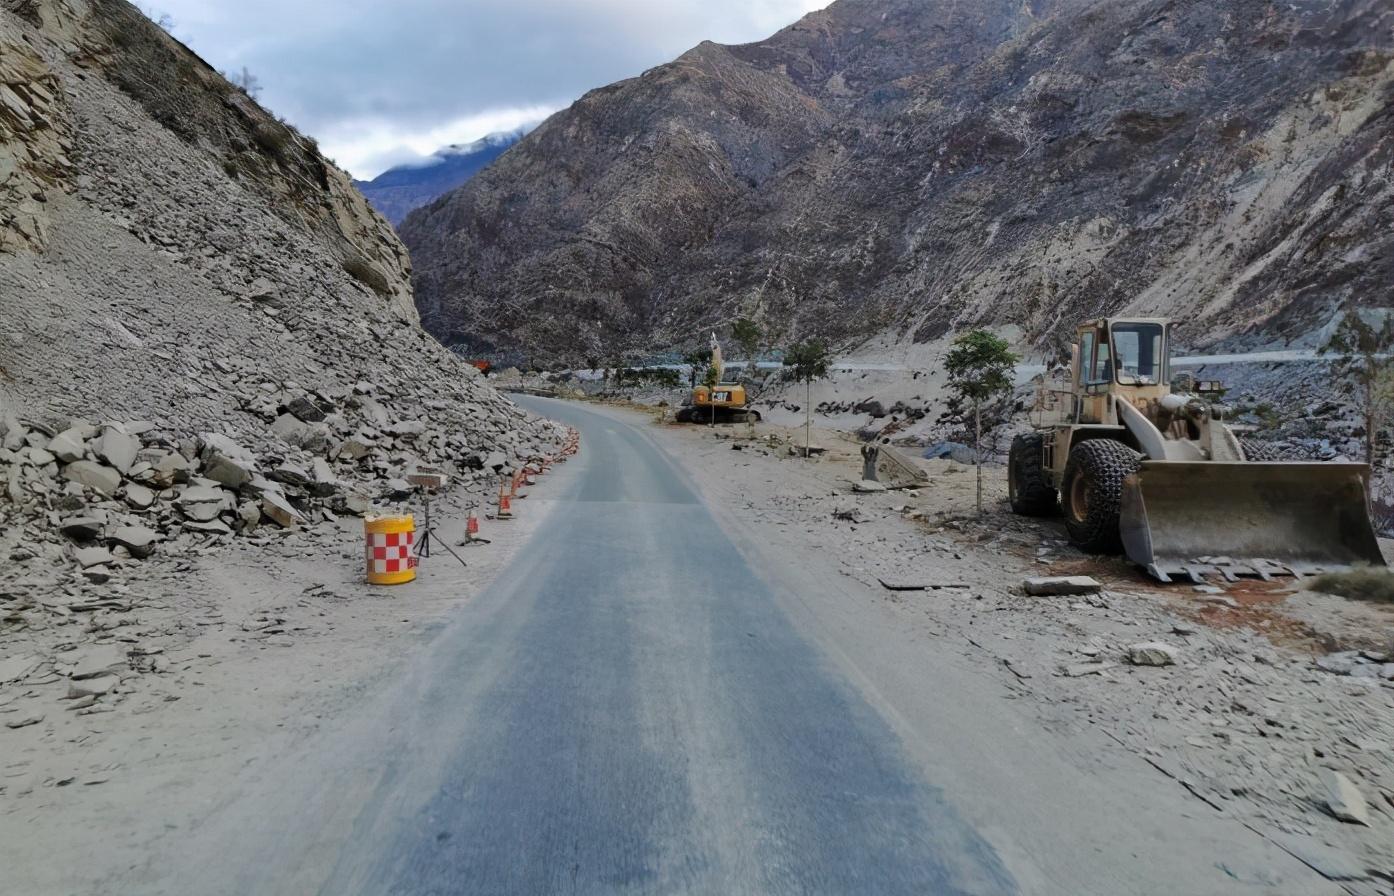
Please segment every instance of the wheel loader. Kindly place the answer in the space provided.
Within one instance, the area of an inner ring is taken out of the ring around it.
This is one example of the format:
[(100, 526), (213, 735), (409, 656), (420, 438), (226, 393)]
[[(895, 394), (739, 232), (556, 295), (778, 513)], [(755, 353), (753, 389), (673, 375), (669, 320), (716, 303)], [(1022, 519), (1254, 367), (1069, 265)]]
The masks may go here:
[(1218, 384), (1202, 382), (1190, 391), (1172, 390), (1170, 364), (1171, 322), (1161, 318), (1106, 318), (1081, 324), (1072, 348), (1069, 385), (1043, 389), (1033, 432), (1017, 436), (1009, 452), (1009, 497), (1014, 512), (1033, 516), (1062, 512), (1071, 543), (1089, 553), (1115, 553), (1120, 551), (1163, 583), (1181, 577), (1200, 584), (1210, 574), (1233, 580), (1240, 576), (1309, 575), (1363, 564), (1384, 565), (1367, 506), (1369, 466), (1359, 463), (1278, 460), (1264, 443), (1241, 439), (1222, 419), (1222, 408), (1209, 399), (1220, 391)]
[(748, 395), (744, 385), (736, 382), (723, 382), (724, 366), (720, 345), (713, 332), (711, 339), (711, 366), (717, 370), (717, 381), (715, 385), (698, 384), (693, 390), (688, 402), (675, 413), (675, 421), (687, 423), (692, 422), (704, 423), (746, 421), (758, 422), (761, 418), (760, 413), (748, 406)]

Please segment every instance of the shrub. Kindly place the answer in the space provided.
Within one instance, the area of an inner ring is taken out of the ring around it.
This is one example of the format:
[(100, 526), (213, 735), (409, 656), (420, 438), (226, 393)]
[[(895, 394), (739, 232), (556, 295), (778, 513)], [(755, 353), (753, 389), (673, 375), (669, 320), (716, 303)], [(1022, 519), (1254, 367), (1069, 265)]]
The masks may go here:
[(1310, 590), (1364, 601), (1394, 603), (1394, 574), (1387, 569), (1375, 567), (1358, 567), (1348, 571), (1321, 574), (1305, 585)]

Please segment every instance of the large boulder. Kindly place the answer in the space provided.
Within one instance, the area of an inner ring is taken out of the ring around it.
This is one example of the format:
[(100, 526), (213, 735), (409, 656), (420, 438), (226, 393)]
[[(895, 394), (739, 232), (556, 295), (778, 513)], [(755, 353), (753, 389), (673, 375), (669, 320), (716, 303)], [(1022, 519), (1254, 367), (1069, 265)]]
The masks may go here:
[(199, 436), (202, 447), (200, 454), (203, 465), (203, 475), (231, 489), (237, 489), (251, 480), (258, 470), (257, 464), (251, 453), (228, 437), (213, 433), (204, 433)]
[(92, 489), (105, 497), (110, 498), (114, 496), (121, 483), (121, 475), (116, 469), (94, 461), (79, 460), (68, 464), (62, 470), (62, 477)]

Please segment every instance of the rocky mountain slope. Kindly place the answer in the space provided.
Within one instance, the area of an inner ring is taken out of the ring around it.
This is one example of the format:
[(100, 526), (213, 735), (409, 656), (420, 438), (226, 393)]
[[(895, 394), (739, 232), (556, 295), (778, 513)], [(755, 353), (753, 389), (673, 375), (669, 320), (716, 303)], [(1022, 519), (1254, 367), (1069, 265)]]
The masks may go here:
[(431, 465), (483, 491), (496, 484), (499, 472), (548, 447), (553, 431), (509, 403), (420, 329), (412, 298), (407, 255), (391, 228), (308, 139), (262, 109), (123, 0), (0, 0), (0, 489), (0, 549), (10, 560), (0, 578), (0, 592), (32, 603), (44, 594), (33, 577), (58, 575), (74, 594), (118, 576), (129, 563), (155, 552), (177, 554), (240, 537), (314, 525), (405, 497), (407, 471)]
[(1015, 325), (1028, 343), (1052, 352), (1079, 317), (1126, 310), (1175, 315), (1190, 346), (1309, 343), (1341, 304), (1386, 304), (1394, 265), (1394, 11), (1386, 0), (1107, 0), (983, 0), (842, 0), (764, 41), (739, 47), (703, 43), (672, 63), (591, 93), (546, 122), (485, 173), (407, 218), (401, 230), (415, 263), (418, 304), (426, 327), (448, 342), (522, 361), (569, 362), (688, 343), (744, 312), (781, 334), (818, 333), (851, 345), (872, 335), (924, 342), (966, 325)]
[(482, 170), (522, 138), (526, 130), (491, 134), (472, 143), (447, 146), (422, 163), (393, 167), (369, 181), (354, 180), (354, 184), (375, 208), (396, 227), (409, 212), (458, 187)]

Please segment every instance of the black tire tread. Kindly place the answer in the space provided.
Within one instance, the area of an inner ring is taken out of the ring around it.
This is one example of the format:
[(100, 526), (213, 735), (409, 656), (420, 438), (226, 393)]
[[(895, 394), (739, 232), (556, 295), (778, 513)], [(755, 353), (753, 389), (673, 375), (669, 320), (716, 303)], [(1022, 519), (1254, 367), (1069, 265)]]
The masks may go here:
[(1040, 432), (1018, 434), (1013, 440), (1008, 456), (1008, 473), (1011, 484), (1011, 506), (1015, 513), (1028, 516), (1052, 516), (1058, 509), (1058, 497), (1056, 489), (1051, 485), (1043, 464), (1043, 449), (1044, 437)]
[(1062, 505), (1067, 501), (1075, 476), (1087, 476), (1088, 512), (1084, 521), (1077, 521), (1065, 506), (1066, 527), (1071, 543), (1087, 553), (1119, 553), (1122, 549), (1119, 521), (1123, 480), (1138, 469), (1142, 455), (1128, 446), (1112, 439), (1098, 438), (1076, 444), (1070, 453), (1062, 482)]

